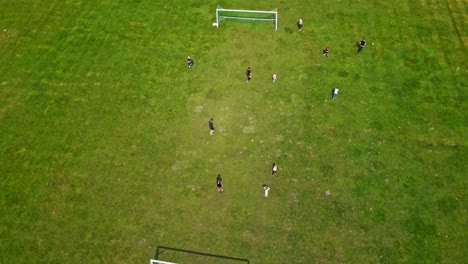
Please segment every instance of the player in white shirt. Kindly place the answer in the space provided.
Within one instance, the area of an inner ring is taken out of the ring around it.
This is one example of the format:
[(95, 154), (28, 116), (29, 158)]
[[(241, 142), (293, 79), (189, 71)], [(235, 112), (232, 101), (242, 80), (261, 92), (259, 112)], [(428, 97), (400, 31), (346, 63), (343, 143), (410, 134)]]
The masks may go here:
[(276, 174), (277, 172), (278, 167), (277, 166), (274, 162), (273, 164), (272, 169), (272, 175)]
[(301, 17), (298, 22), (297, 24), (299, 32), (300, 30), (301, 32), (303, 25), (303, 21), (302, 17)]
[(337, 96), (339, 92), (339, 90), (337, 87), (333, 89), (332, 100), (336, 99)]
[(263, 185), (264, 193), (265, 197), (268, 197), (268, 192), (269, 194), (270, 187), (265, 184)]

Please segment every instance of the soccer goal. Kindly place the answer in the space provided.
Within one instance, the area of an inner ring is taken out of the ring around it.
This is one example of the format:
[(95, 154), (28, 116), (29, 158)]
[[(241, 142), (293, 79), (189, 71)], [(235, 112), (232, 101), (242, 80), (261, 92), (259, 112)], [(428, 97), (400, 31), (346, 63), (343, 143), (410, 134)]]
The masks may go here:
[(226, 9), (217, 6), (216, 11), (216, 23), (212, 24), (218, 28), (221, 21), (227, 19), (241, 20), (256, 21), (267, 21), (273, 22), (276, 32), (278, 28), (278, 13), (277, 9), (271, 10), (272, 11), (252, 10)]
[(178, 263), (169, 262), (158, 260), (151, 259), (149, 263), (150, 264), (176, 264)]
[[(232, 257), (228, 256), (205, 253), (197, 251), (162, 246), (158, 246), (154, 258), (150, 260), (150, 264), (169, 264), (186, 263), (219, 264), (250, 264), (250, 261), (247, 259)], [(163, 258), (164, 261), (159, 259)]]

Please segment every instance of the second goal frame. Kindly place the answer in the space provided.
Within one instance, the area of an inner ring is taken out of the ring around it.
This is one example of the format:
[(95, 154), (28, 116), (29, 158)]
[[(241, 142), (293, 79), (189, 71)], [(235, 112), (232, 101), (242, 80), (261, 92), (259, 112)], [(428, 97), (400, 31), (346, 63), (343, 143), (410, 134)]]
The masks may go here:
[[(251, 20), (256, 21), (254, 20), (265, 21), (271, 21), (273, 22), (275, 27), (275, 31), (279, 30), (278, 29), (278, 13), (277, 9), (271, 10), (272, 11), (257, 10), (253, 10), (231, 9), (226, 9), (219, 6), (217, 6), (216, 11), (216, 23), (216, 27), (219, 27), (220, 21), (223, 19), (232, 19)], [(260, 17), (255, 17), (254, 15), (250, 16), (234, 16), (220, 15), (221, 12), (236, 13), (248, 13), (255, 14), (268, 15), (269, 14), (274, 16), (274, 18)]]

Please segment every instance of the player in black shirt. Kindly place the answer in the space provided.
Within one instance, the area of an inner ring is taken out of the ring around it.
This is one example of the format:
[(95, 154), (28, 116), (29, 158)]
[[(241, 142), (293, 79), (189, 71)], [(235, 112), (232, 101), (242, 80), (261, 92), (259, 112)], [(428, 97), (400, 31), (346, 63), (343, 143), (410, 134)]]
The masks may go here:
[(357, 53), (359, 53), (363, 50), (366, 45), (366, 41), (364, 38), (360, 41)]
[(188, 68), (191, 69), (194, 63), (194, 61), (190, 58), (192, 57), (188, 56), (187, 61)]
[(223, 184), (222, 179), (220, 174), (218, 174), (216, 181), (217, 182), (218, 192), (222, 192), (224, 191), (223, 188)]
[(213, 119), (212, 117), (209, 121), (210, 135), (214, 135), (213, 134), (215, 130), (213, 120)]
[(251, 79), (252, 75), (250, 67), (248, 67), (248, 69), (246, 71), (247, 82), (249, 82)]
[(325, 56), (329, 57), (329, 53), (330, 47), (327, 46), (323, 51), (323, 53), (322, 57)]

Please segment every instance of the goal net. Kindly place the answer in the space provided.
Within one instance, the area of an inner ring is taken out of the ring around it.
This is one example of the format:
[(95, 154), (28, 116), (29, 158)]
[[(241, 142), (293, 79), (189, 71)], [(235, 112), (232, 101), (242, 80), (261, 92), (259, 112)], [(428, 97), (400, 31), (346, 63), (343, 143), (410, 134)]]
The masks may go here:
[(278, 28), (278, 14), (277, 9), (271, 10), (272, 11), (252, 10), (226, 9), (217, 6), (216, 11), (216, 23), (212, 24), (217, 27), (219, 27), (220, 21), (230, 19), (237, 20), (260, 21), (266, 21), (273, 22), (276, 32)]
[(176, 263), (185, 264), (189, 263), (198, 264), (248, 264), (251, 262), (247, 259), (239, 258), (221, 255), (207, 253), (184, 249), (175, 248), (162, 246), (158, 246), (154, 258), (150, 260), (150, 264), (178, 264)]
[(178, 264), (176, 263), (170, 262), (158, 260), (150, 259), (150, 260), (149, 264)]

